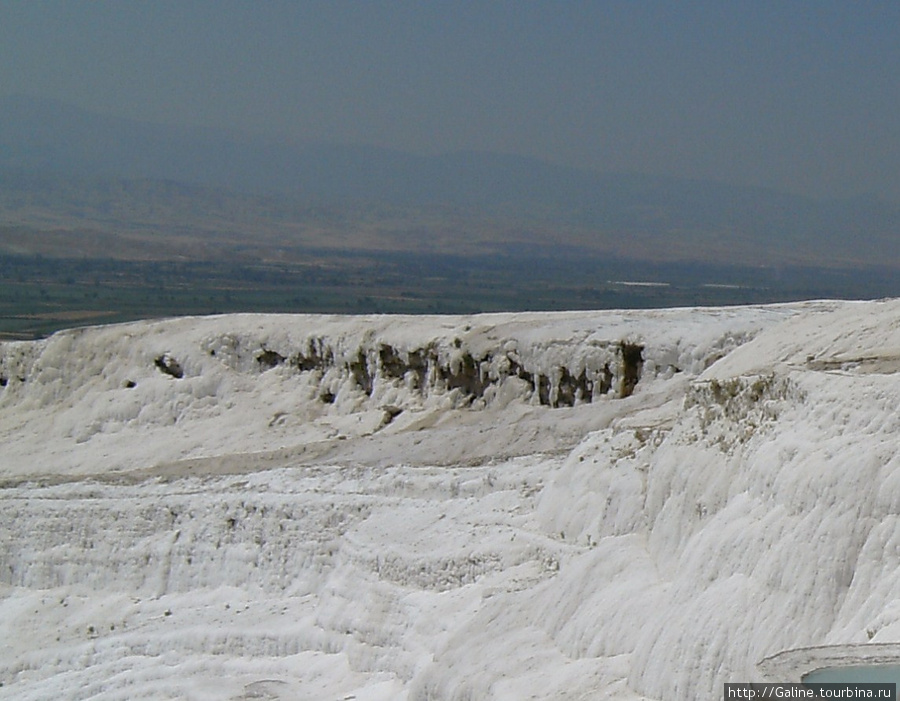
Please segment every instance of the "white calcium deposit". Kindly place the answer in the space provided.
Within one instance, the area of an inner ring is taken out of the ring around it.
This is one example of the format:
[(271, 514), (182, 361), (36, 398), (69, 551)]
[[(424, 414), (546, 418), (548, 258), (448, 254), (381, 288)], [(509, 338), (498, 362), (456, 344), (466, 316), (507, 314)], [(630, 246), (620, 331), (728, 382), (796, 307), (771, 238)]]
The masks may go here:
[(503, 314), (457, 317), (237, 315), (166, 320), (66, 331), (36, 342), (0, 342), (0, 699), (114, 699), (442, 701), (554, 699), (717, 699), (725, 682), (799, 679), (819, 659), (892, 658), (900, 626), (900, 301), (882, 301), (654, 311)]

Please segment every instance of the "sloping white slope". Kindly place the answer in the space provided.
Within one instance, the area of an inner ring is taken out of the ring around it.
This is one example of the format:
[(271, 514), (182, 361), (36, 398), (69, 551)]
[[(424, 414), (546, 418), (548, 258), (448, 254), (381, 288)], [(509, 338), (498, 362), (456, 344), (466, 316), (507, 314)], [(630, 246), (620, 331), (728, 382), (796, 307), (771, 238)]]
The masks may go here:
[(723, 682), (761, 679), (760, 661), (787, 649), (857, 643), (885, 654), (884, 643), (900, 642), (900, 474), (896, 443), (900, 389), (900, 303), (891, 301), (719, 309), (440, 317), (229, 316), (141, 323), (63, 332), (41, 342), (0, 344), (0, 684), (0, 699), (685, 699), (721, 697)]

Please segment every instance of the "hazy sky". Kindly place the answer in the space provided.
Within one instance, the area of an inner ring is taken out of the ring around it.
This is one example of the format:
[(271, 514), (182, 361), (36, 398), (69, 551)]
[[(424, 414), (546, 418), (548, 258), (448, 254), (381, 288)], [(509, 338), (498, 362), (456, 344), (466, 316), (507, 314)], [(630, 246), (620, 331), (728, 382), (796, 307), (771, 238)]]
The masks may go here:
[(871, 192), (900, 202), (900, 1), (802, 0), (559, 2), (390, 2), (186, 0), (56, 1), (0, 0), (0, 94), (23, 93), (66, 100), (88, 109), (151, 121), (226, 127), (302, 140), (353, 141), (429, 154), (464, 149), (524, 154), (600, 170), (669, 174), (773, 186), (807, 194), (849, 196)]

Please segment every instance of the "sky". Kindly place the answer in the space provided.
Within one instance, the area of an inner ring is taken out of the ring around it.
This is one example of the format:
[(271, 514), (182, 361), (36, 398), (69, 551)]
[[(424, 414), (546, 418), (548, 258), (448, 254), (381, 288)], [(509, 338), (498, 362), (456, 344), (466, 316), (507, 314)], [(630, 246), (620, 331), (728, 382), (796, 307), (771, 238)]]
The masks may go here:
[(632, 1), (403, 2), (184, 0), (0, 0), (0, 95), (24, 94), (62, 100), (90, 110), (147, 121), (241, 130), (297, 143), (324, 141), (368, 144), (425, 154), (472, 150), (535, 156), (556, 163), (604, 171), (672, 175), (778, 188), (817, 197), (878, 196), (900, 204), (900, 3), (848, 0)]

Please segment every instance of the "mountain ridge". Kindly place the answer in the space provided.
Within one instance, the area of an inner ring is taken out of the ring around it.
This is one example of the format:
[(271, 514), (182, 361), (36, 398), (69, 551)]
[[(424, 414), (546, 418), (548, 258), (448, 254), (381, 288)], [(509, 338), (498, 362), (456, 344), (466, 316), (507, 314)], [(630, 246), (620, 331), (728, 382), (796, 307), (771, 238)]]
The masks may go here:
[[(484, 235), (467, 241), (476, 246), (505, 237), (522, 240), (521, 231), (530, 228), (548, 243), (581, 246), (598, 253), (630, 253), (637, 258), (724, 262), (737, 258), (750, 264), (803, 263), (826, 265), (834, 263), (900, 265), (900, 208), (876, 198), (819, 200), (769, 189), (669, 177), (595, 172), (551, 164), (531, 157), (470, 152), (423, 156), (370, 146), (329, 144), (279, 144), (270, 139), (197, 128), (172, 127), (98, 115), (57, 102), (8, 97), (0, 99), (0, 171), (2, 178), (0, 212), (7, 222), (35, 223), (9, 203), (9, 194), (20, 194), (28, 181), (40, 191), (40, 177), (68, 181), (89, 200), (104, 182), (158, 182), (179, 184), (178, 197), (196, 196), (196, 210), (227, 221), (237, 207), (250, 215), (241, 227), (267, 228), (272, 218), (291, 219), (289, 228), (305, 224), (311, 208), (326, 207), (346, 218), (341, 246), (378, 247), (378, 241), (354, 242), (360, 212), (386, 207), (405, 218), (422, 234), (401, 244), (414, 250), (433, 237), (436, 226), (454, 226), (453, 215), (479, 222)], [(75, 214), (66, 226), (83, 228), (98, 219), (88, 208), (80, 222)], [(454, 214), (436, 223), (434, 209)], [(168, 195), (148, 193), (149, 206)], [(457, 227), (459, 240), (467, 242), (466, 226)], [(215, 190), (219, 205), (210, 205), (209, 190)], [(166, 228), (178, 223), (177, 217), (158, 226)], [(50, 211), (59, 203), (47, 202)]]

